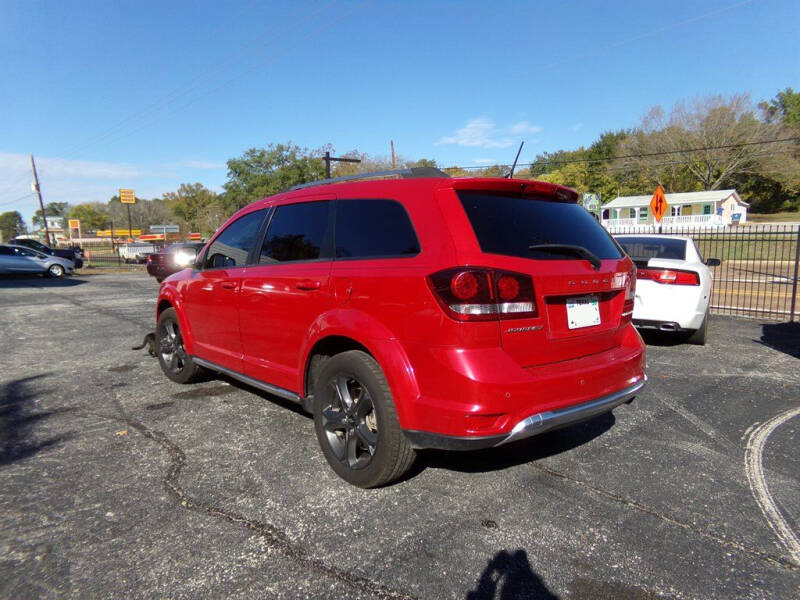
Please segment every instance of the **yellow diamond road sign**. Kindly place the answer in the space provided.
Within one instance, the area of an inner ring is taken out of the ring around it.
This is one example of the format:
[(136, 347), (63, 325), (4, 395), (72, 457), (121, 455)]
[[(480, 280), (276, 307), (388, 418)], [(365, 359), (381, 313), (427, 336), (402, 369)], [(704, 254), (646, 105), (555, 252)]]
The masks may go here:
[(133, 189), (120, 189), (119, 194), (120, 202), (126, 204), (135, 204), (135, 194)]

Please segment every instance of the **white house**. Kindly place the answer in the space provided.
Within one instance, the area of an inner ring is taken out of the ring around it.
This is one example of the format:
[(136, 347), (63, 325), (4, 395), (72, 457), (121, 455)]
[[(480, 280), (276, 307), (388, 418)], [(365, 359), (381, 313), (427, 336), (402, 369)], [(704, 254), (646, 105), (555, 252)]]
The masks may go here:
[[(726, 226), (746, 222), (748, 204), (741, 199), (735, 189), (683, 193), (668, 193), (664, 195), (670, 208), (660, 221), (662, 226)], [(628, 228), (633, 227), (652, 228), (656, 223), (649, 206), (653, 195), (618, 197), (602, 206), (602, 224), (608, 228)]]

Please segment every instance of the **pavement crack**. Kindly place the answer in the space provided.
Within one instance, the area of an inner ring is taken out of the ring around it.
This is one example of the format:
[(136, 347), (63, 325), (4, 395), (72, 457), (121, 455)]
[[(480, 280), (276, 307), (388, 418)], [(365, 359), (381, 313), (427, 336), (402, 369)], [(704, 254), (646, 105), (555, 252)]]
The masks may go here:
[(579, 486), (596, 494), (624, 505), (632, 509), (659, 519), (667, 523), (696, 534), (720, 545), (729, 548), (748, 554), (765, 562), (793, 571), (800, 570), (793, 562), (779, 556), (748, 547), (743, 543), (725, 538), (701, 529), (695, 526), (668, 515), (639, 502), (600, 488), (584, 480), (578, 479), (540, 464), (533, 463), (533, 467), (549, 475)]
[(377, 598), (405, 600), (416, 600), (416, 597), (376, 582), (367, 578), (329, 565), (309, 554), (307, 550), (292, 542), (285, 533), (274, 526), (213, 505), (194, 498), (181, 487), (178, 480), (181, 472), (186, 463), (186, 456), (182, 449), (161, 432), (151, 429), (143, 423), (128, 415), (116, 394), (113, 401), (122, 421), (141, 435), (159, 445), (170, 457), (171, 463), (162, 481), (165, 489), (182, 507), (203, 514), (222, 519), (230, 523), (247, 528), (262, 537), (269, 546), (281, 552), (286, 556), (302, 564), (309, 569), (346, 584), (353, 588)]

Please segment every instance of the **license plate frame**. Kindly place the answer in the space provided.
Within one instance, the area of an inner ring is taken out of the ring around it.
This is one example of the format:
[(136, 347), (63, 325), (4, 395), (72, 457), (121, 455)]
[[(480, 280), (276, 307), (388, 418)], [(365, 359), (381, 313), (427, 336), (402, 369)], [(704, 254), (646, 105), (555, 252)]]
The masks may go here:
[(567, 325), (570, 330), (579, 329), (596, 326), (601, 324), (601, 320), (599, 308), (599, 300), (597, 296), (593, 295), (585, 295), (587, 296), (571, 297), (566, 299), (566, 309)]

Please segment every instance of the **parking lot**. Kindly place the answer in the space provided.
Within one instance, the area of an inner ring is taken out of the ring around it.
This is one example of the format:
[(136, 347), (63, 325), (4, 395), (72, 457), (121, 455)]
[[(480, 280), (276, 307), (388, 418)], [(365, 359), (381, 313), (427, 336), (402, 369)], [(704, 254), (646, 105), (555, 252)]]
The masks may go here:
[(0, 597), (10, 597), (441, 598), (794, 598), (800, 594), (800, 392), (800, 333), (797, 326), (718, 316), (711, 320), (708, 347), (676, 344), (665, 338), (648, 338), (649, 386), (635, 401), (593, 421), (496, 450), (476, 453), (425, 452), (405, 481), (382, 489), (365, 491), (347, 485), (331, 471), (319, 451), (310, 418), (292, 404), (224, 378), (184, 387), (169, 381), (146, 351), (131, 350), (153, 326), (157, 283), (140, 272), (63, 279), (0, 279), (0, 332), (3, 354), (0, 388)]

